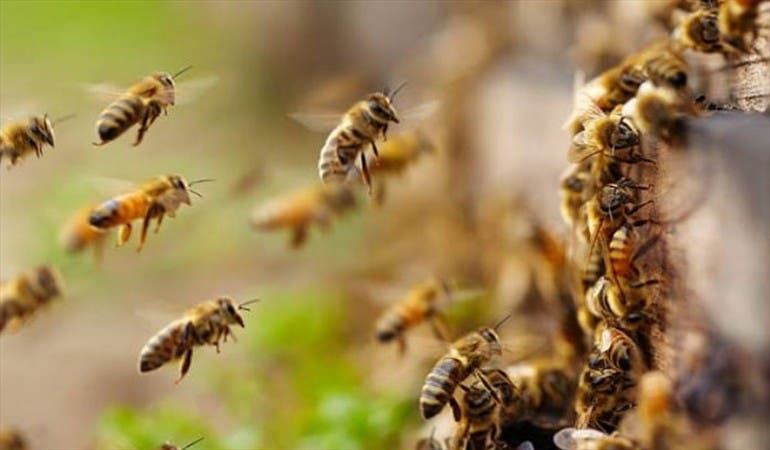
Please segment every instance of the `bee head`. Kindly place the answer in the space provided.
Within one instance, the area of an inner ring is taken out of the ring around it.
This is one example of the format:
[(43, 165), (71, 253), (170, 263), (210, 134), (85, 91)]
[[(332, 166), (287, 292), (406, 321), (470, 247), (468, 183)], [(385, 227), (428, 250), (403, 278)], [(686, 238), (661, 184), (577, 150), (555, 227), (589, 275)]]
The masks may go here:
[(369, 109), (370, 112), (383, 122), (392, 122), (399, 123), (400, 120), (391, 102), (391, 97), (383, 93), (376, 93), (370, 94), (367, 100)]
[(165, 72), (157, 72), (152, 75), (152, 79), (153, 78), (163, 85), (164, 89), (164, 96), (167, 103), (173, 106), (175, 103), (175, 85), (174, 78), (169, 73)]
[(610, 138), (610, 144), (615, 149), (622, 149), (632, 147), (638, 145), (640, 142), (640, 135), (627, 116), (622, 116), (614, 130), (612, 132)]
[(221, 311), (222, 311), (227, 319), (228, 323), (235, 323), (241, 326), (241, 327), (245, 327), (244, 321), (238, 312), (233, 300), (227, 297), (222, 297), (217, 300)]
[(708, 45), (718, 46), (720, 39), (720, 34), (718, 22), (716, 15), (710, 12), (708, 12), (700, 17), (700, 19), (696, 21), (693, 27), (693, 32), (697, 33), (696, 36), (700, 41)]
[(40, 140), (54, 147), (54, 136), (53, 125), (47, 114), (41, 117), (32, 117), (30, 120), (29, 129), (31, 133)]
[(492, 353), (498, 355), (502, 353), (502, 351), (499, 337), (496, 331), (492, 328), (483, 328), (478, 332), (484, 340), (489, 346)]
[(187, 205), (191, 205), (191, 200), (189, 194), (189, 187), (187, 183), (183, 177), (178, 175), (168, 175), (167, 178), (168, 181), (171, 185), (175, 193), (183, 203), (186, 203)]

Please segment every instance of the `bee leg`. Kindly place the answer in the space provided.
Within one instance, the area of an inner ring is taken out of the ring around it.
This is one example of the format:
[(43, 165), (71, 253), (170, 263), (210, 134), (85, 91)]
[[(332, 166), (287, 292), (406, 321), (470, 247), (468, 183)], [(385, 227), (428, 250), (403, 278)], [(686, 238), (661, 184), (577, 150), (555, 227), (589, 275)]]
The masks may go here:
[(296, 249), (302, 246), (306, 240), (307, 236), (307, 225), (302, 225), (297, 227), (293, 230), (291, 239), (290, 244), (291, 247)]
[(373, 152), (375, 156), (375, 164), (378, 165), (379, 165), (380, 161), (380, 157), (379, 152), (374, 140), (371, 140), (371, 144)]
[(502, 401), (499, 396), (497, 392), (493, 387), (487, 378), (481, 370), (476, 369), (474, 372), (476, 376), (490, 394), (497, 404), (502, 404)]
[(454, 397), (450, 397), (450, 398), (448, 402), (453, 415), (454, 420), (458, 423), (461, 419), (462, 417), (462, 411), (459, 405)]
[(434, 334), (440, 341), (445, 342), (451, 342), (451, 333), (449, 332), (448, 325), (444, 316), (438, 313), (434, 313), (434, 314), (430, 321), (431, 328)]
[(150, 115), (150, 107), (148, 107), (143, 116), (141, 122), (140, 127), (138, 130), (136, 139), (132, 146), (138, 146), (143, 139), (144, 135), (149, 127), (148, 122)]
[(158, 216), (158, 217), (155, 229), (154, 228), (154, 233), (158, 233), (159, 230), (165, 214), (164, 213), (160, 213)]
[(176, 385), (182, 380), (190, 368), (192, 355), (192, 349), (188, 349), (184, 354), (182, 362), (180, 368), (180, 374), (178, 378), (175, 382)]
[(371, 180), (366, 161), (365, 155), (362, 151), (360, 156), (364, 181), (366, 185), (368, 190), (368, 194), (371, 196), (372, 193)]
[(141, 251), (145, 242), (150, 221), (157, 214), (158, 214), (162, 207), (156, 203), (152, 203), (149, 207), (145, 216), (143, 220), (137, 252)]
[(127, 242), (131, 235), (132, 227), (130, 223), (126, 223), (121, 226), (118, 232), (118, 240), (117, 247), (123, 246)]
[(398, 353), (399, 357), (403, 357), (406, 352), (407, 346), (406, 340), (404, 336), (403, 335), (399, 335), (396, 342), (397, 342), (398, 348)]

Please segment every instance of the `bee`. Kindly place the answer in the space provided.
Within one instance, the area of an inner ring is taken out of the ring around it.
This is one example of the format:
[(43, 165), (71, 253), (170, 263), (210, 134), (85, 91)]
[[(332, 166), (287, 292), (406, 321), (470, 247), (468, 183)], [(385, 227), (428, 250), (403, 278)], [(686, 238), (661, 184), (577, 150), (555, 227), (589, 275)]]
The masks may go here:
[[(355, 176), (363, 175), (363, 180), (371, 193), (371, 181), (364, 150), (366, 145), (371, 145), (375, 158), (380, 157), (375, 141), (381, 134), (385, 140), (389, 122), (400, 123), (400, 118), (391, 102), (403, 85), (403, 83), (391, 92), (376, 92), (368, 95), (366, 99), (355, 104), (344, 114), (339, 124), (329, 135), (321, 150), (318, 165), (319, 175), (323, 183), (340, 183), (348, 181)], [(356, 160), (360, 156), (361, 169), (356, 168)]]
[(292, 233), (290, 243), (293, 248), (301, 247), (307, 239), (308, 230), (311, 225), (316, 224), (323, 229), (327, 229), (333, 216), (339, 216), (356, 206), (356, 200), (350, 188), (345, 186), (325, 186), (320, 183), (311, 187), (295, 191), (260, 206), (254, 211), (251, 217), (252, 227), (262, 230), (272, 230), (286, 228), (291, 229)]
[(621, 114), (618, 107), (610, 114), (606, 114), (589, 98), (583, 98), (583, 104), (577, 107), (586, 111), (580, 115), (584, 118), (583, 125), (583, 130), (574, 135), (568, 154), (568, 160), (573, 163), (579, 163), (591, 159), (597, 161), (591, 168), (592, 174), (596, 179), (600, 179), (605, 171), (608, 162), (636, 163), (641, 162), (653, 162), (639, 154), (641, 139), (640, 132), (629, 118)]
[(723, 41), (719, 26), (718, 10), (715, 8), (703, 8), (690, 13), (678, 26), (673, 32), (672, 36), (675, 42), (685, 48), (700, 52), (706, 53), (721, 52), (723, 49)]
[(463, 336), (452, 344), (448, 352), (440, 359), (429, 373), (422, 388), (419, 402), (421, 414), (424, 419), (430, 419), (439, 413), (449, 401), (455, 413), (459, 409), (453, 397), (456, 387), (472, 374), (477, 371), (495, 356), (499, 356), (502, 351), (499, 337), (496, 331), (511, 315), (504, 318), (492, 328), (485, 327), (471, 332)]
[(154, 370), (173, 360), (181, 358), (180, 373), (176, 383), (180, 382), (188, 371), (191, 363), (192, 351), (195, 346), (214, 345), (218, 354), (220, 350), (220, 340), (226, 342), (228, 336), (235, 337), (230, 329), (231, 324), (245, 327), (244, 322), (238, 311), (251, 311), (245, 306), (259, 300), (251, 300), (236, 306), (233, 300), (227, 297), (222, 297), (203, 302), (187, 311), (183, 318), (172, 322), (158, 332), (145, 344), (140, 353), (139, 360), (139, 372), (144, 373)]
[(645, 83), (640, 87), (638, 95), (623, 106), (622, 115), (630, 117), (642, 133), (659, 136), (665, 139), (669, 138), (676, 129), (681, 118), (687, 115), (696, 115), (695, 102), (688, 105), (680, 93), (672, 89), (664, 87), (657, 87), (651, 83)]
[[(467, 387), (461, 383), (459, 387), (464, 391), (462, 399), (459, 403), (459, 423), (451, 442), (450, 448), (458, 450), (466, 449), (488, 449), (488, 442), (495, 442), (500, 432), (499, 413), (502, 404), (502, 400), (496, 391), (496, 387), (491, 384), (491, 380), (487, 379), (483, 372), (477, 372), (479, 380)], [(512, 397), (513, 387), (503, 371), (493, 371), (497, 378), (507, 382), (508, 398)]]
[[(650, 189), (646, 186), (638, 185), (634, 180), (623, 178), (615, 183), (610, 183), (602, 187), (588, 202), (586, 206), (588, 231), (592, 241), (589, 255), (591, 255), (597, 239), (602, 234), (611, 235), (630, 217), (644, 206), (654, 203), (654, 199), (639, 203), (635, 200), (634, 191)], [(640, 226), (650, 221), (631, 222), (635, 226)]]
[(0, 429), (0, 450), (25, 450), (30, 449), (23, 434), (17, 428), (8, 428), (4, 427)]
[(90, 245), (93, 249), (95, 258), (97, 262), (101, 261), (103, 252), (103, 247), (107, 234), (104, 230), (94, 227), (89, 223), (89, 219), (94, 206), (90, 205), (78, 211), (69, 221), (64, 227), (60, 236), (60, 240), (65, 250), (71, 253), (77, 253), (82, 251)]
[(0, 162), (4, 158), (8, 159), (7, 169), (15, 165), (27, 155), (34, 152), (39, 159), (43, 154), (43, 147), (48, 144), (53, 148), (55, 144), (54, 125), (70, 118), (74, 117), (74, 115), (65, 116), (53, 121), (46, 114), (42, 116), (35, 116), (5, 124), (0, 130)]
[(175, 445), (168, 442), (165, 443), (158, 447), (158, 450), (185, 450), (192, 447), (193, 446), (200, 442), (205, 438), (202, 437), (198, 439), (187, 444), (183, 447), (179, 447)]
[(651, 45), (640, 54), (639, 59), (641, 61), (642, 69), (648, 80), (657, 86), (668, 87), (677, 90), (682, 90), (687, 86), (688, 78), (688, 67), (686, 62), (679, 51), (675, 50), (671, 45), (669, 41), (664, 41)]
[(759, 5), (761, 0), (723, 0), (719, 6), (718, 17), (718, 23), (719, 29), (724, 41), (731, 47), (748, 54), (751, 44), (757, 36), (758, 30), (758, 26), (757, 22)]
[[(433, 145), (424, 134), (418, 131), (411, 131), (400, 133), (391, 137), (379, 147), (379, 156), (376, 164), (370, 168), (370, 175), (377, 177), (381, 175), (400, 175), (409, 166), (413, 164), (425, 153), (433, 153), (435, 149)], [(381, 181), (374, 186), (374, 197), (379, 205), (384, 202), (386, 192), (386, 187), (385, 182)]]
[(140, 123), (134, 146), (139, 145), (148, 129), (161, 113), (167, 114), (167, 107), (175, 105), (175, 79), (193, 67), (189, 66), (172, 75), (165, 72), (157, 72), (143, 78), (134, 84), (101, 112), (96, 123), (96, 128), (100, 141), (92, 143), (97, 146), (103, 145), (117, 138), (134, 125)]
[(0, 284), (0, 333), (7, 327), (13, 332), (29, 320), (40, 309), (62, 296), (63, 289), (60, 275), (56, 269), (50, 266), (40, 266), (32, 271), (17, 276)]
[(175, 212), (182, 203), (191, 205), (190, 192), (201, 197), (199, 193), (190, 188), (195, 184), (214, 180), (202, 179), (187, 183), (183, 177), (178, 175), (164, 175), (147, 182), (134, 191), (123, 194), (106, 201), (92, 210), (88, 220), (90, 225), (100, 230), (106, 230), (113, 227), (120, 227), (118, 233), (118, 246), (122, 246), (130, 237), (132, 230), (131, 221), (142, 219), (142, 227), (137, 251), (141, 251), (145, 241), (151, 219), (157, 219), (155, 230), (157, 234), (165, 214), (175, 218)]
[(630, 283), (623, 289), (607, 277), (602, 275), (593, 286), (589, 287), (585, 295), (586, 308), (596, 318), (605, 320), (628, 331), (636, 330), (645, 318), (643, 312), (647, 304), (646, 297), (638, 290), (643, 287), (658, 283), (658, 280), (636, 281)]
[(386, 310), (378, 320), (375, 326), (376, 336), (379, 341), (384, 343), (396, 340), (399, 346), (399, 353), (403, 354), (406, 349), (405, 333), (411, 328), (416, 326), (425, 321), (430, 323), (436, 336), (444, 342), (448, 341), (449, 335), (444, 317), (440, 314), (437, 303), (443, 298), (451, 297), (451, 291), (449, 285), (444, 281), (439, 281), (431, 279), (412, 288), (405, 297)]
[(572, 428), (565, 428), (555, 434), (553, 440), (555, 445), (561, 450), (641, 450), (640, 446), (632, 440), (618, 435), (609, 435), (595, 429), (587, 428), (582, 429)]
[(578, 221), (581, 216), (582, 207), (588, 198), (593, 184), (591, 179), (590, 166), (590, 162), (585, 162), (570, 169), (562, 178), (560, 185), (561, 207), (560, 211), (563, 219), (567, 224), (571, 225)]
[[(504, 373), (512, 389), (512, 393), (506, 398), (505, 393), (510, 392), (503, 389), (505, 384), (498, 383), (503, 406), (501, 422), (506, 425), (526, 420), (534, 423), (546, 425), (562, 419), (568, 411), (575, 387), (574, 378), (563, 364), (553, 359), (544, 359), (514, 365), (507, 368)], [(495, 386), (495, 379), (491, 377), (491, 383)]]

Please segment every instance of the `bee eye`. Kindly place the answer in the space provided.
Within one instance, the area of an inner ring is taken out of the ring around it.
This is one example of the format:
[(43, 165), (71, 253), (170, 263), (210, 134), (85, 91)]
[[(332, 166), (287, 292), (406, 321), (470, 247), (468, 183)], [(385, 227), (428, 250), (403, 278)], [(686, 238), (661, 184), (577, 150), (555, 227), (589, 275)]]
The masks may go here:
[(388, 117), (389, 115), (379, 103), (375, 101), (371, 101), (370, 106), (371, 110), (376, 114), (380, 116)]

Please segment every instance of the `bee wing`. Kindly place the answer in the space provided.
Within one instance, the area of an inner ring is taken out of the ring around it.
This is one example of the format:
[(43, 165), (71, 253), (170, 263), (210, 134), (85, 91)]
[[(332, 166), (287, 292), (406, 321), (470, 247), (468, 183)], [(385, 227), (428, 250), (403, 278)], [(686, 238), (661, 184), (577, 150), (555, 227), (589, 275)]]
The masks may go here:
[(402, 123), (411, 124), (416, 124), (428, 119), (436, 113), (440, 108), (441, 102), (437, 100), (430, 100), (407, 108), (402, 112), (400, 112), (401, 120)]
[[(107, 196), (112, 196), (132, 191), (139, 187), (138, 183), (133, 182), (122, 179), (97, 175), (90, 175), (84, 178), (84, 182), (87, 188), (102, 197)], [(93, 202), (99, 199), (91, 199)]]
[(178, 105), (184, 105), (192, 103), (202, 96), (203, 94), (217, 85), (219, 81), (219, 77), (215, 75), (209, 75), (211, 76), (202, 77), (177, 83), (175, 90), (175, 103)]
[(327, 133), (329, 132), (338, 125), (343, 114), (344, 113), (332, 112), (329, 111), (325, 112), (296, 112), (288, 114), (289, 117), (304, 127), (311, 131)]
[(589, 145), (586, 139), (585, 131), (582, 131), (573, 136), (572, 143), (569, 148), (567, 154), (567, 158), (570, 163), (581, 163), (587, 159), (601, 152), (601, 150), (597, 150)]
[(126, 92), (127, 89), (118, 85), (107, 82), (101, 83), (88, 83), (82, 84), (82, 88), (92, 97), (100, 101), (111, 101), (115, 99)]
[(576, 450), (579, 442), (601, 439), (607, 435), (595, 429), (587, 429), (565, 428), (555, 434), (553, 438), (554, 443), (560, 450)]

